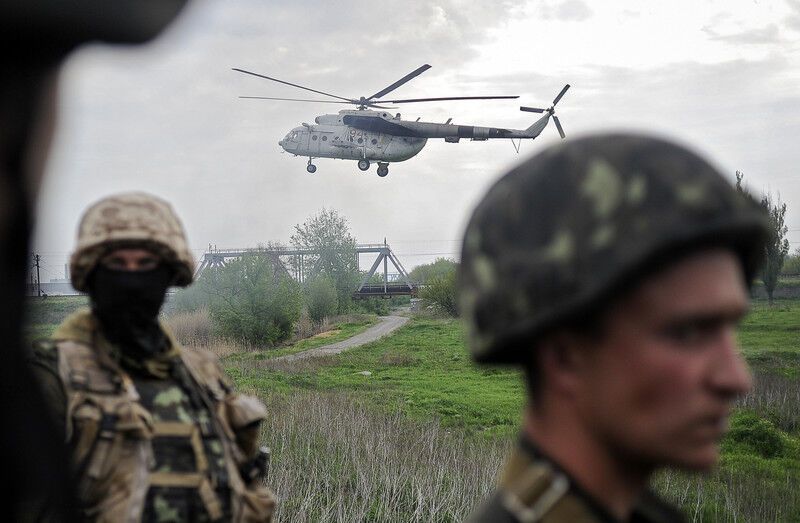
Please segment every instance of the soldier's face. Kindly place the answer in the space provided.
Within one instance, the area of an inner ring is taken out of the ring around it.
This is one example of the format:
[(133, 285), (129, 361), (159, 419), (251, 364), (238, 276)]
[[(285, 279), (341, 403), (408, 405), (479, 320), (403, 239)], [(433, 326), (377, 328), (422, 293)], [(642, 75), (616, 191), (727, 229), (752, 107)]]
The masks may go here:
[(154, 253), (148, 250), (139, 248), (120, 248), (112, 251), (101, 259), (100, 263), (109, 269), (120, 271), (146, 271), (155, 269), (160, 264), (160, 257)]
[(720, 441), (725, 432), (733, 400), (751, 388), (751, 375), (738, 350), (734, 329), (748, 308), (748, 295), (738, 259), (728, 250), (701, 251), (681, 261), (645, 281), (611, 311), (607, 320), (605, 335), (583, 351), (587, 364), (579, 367), (578, 403), (581, 415), (597, 438), (619, 458), (644, 466), (672, 465), (692, 469), (707, 469), (717, 461)]

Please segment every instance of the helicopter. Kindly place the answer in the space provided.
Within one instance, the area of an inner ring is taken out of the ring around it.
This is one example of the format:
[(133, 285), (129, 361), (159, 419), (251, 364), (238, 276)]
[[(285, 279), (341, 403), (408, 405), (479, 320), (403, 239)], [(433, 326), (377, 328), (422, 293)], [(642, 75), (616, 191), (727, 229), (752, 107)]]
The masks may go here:
[(372, 162), (377, 163), (377, 175), (383, 177), (387, 176), (389, 163), (405, 161), (417, 155), (431, 138), (442, 138), (449, 143), (458, 143), (462, 138), (478, 141), (493, 139), (510, 139), (517, 152), (522, 139), (533, 139), (539, 136), (552, 118), (562, 139), (566, 136), (554, 109), (571, 85), (565, 85), (547, 109), (521, 106), (520, 111), (546, 113), (526, 129), (512, 129), (451, 124), (452, 118), (443, 123), (402, 120), (400, 113), (392, 114), (386, 110), (397, 108), (385, 104), (397, 104), (456, 100), (515, 99), (519, 96), (461, 96), (382, 100), (386, 95), (432, 67), (425, 64), (370, 97), (348, 98), (325, 92), (239, 68), (232, 70), (333, 98), (329, 99), (308, 99), (255, 96), (241, 96), (239, 98), (356, 105), (357, 109), (345, 109), (337, 113), (316, 116), (315, 125), (306, 123), (292, 129), (278, 144), (287, 152), (297, 156), (308, 157), (307, 172), (315, 173), (317, 168), (312, 161), (316, 158), (326, 158), (356, 160), (360, 171), (368, 171)]

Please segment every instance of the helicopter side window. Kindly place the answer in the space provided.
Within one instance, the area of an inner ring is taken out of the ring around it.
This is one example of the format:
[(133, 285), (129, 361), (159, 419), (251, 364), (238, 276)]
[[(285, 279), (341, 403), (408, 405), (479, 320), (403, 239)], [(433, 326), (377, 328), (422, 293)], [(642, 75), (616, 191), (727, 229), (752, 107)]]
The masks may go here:
[(375, 145), (378, 143), (378, 140), (374, 138), (371, 141), (372, 144)]
[(312, 136), (312, 140), (316, 141), (318, 138), (319, 137), (315, 134), (313, 135)]
[(360, 136), (357, 140), (357, 141), (359, 144), (363, 143), (363, 140)]
[(328, 137), (325, 135), (322, 136), (322, 141), (327, 141)]

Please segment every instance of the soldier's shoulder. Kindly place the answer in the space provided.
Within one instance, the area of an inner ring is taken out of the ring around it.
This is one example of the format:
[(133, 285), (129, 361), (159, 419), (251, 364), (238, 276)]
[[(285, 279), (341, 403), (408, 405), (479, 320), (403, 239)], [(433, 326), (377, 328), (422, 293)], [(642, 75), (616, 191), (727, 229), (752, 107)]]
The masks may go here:
[(537, 461), (516, 472), (514, 477), (504, 485), (490, 498), (473, 513), (468, 521), (472, 523), (493, 522), (531, 522), (555, 523), (581, 521), (586, 522), (601, 521), (583, 499), (572, 491), (570, 482), (566, 475), (544, 462)]
[(225, 391), (232, 390), (232, 383), (225, 373), (220, 363), (218, 356), (212, 352), (202, 349), (193, 349), (181, 348), (181, 358), (184, 363), (189, 369), (192, 375), (202, 383), (215, 388), (219, 386)]
[(58, 360), (58, 344), (55, 340), (49, 339), (40, 340), (34, 341), (29, 356), (30, 360), (35, 363), (48, 364), (57, 364)]

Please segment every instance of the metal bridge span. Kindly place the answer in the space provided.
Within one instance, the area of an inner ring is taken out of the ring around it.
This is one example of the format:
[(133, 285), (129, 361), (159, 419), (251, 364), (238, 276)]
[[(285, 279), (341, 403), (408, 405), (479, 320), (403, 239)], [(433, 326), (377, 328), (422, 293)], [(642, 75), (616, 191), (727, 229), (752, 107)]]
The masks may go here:
[[(384, 297), (399, 296), (403, 295), (416, 296), (419, 285), (411, 280), (407, 272), (385, 241), (383, 244), (360, 244), (354, 249), (356, 266), (360, 267), (361, 255), (378, 255), (368, 272), (367, 271), (358, 287), (353, 293), (353, 298)], [(195, 272), (196, 278), (209, 269), (224, 267), (228, 261), (239, 258), (246, 254), (255, 254), (269, 258), (277, 269), (300, 282), (304, 282), (307, 276), (317, 273), (317, 267), (307, 263), (311, 257), (321, 253), (318, 249), (268, 248), (220, 249), (214, 248), (204, 253)], [(370, 282), (382, 265), (382, 282), (378, 283)], [(397, 272), (393, 274), (388, 271), (389, 262)]]

